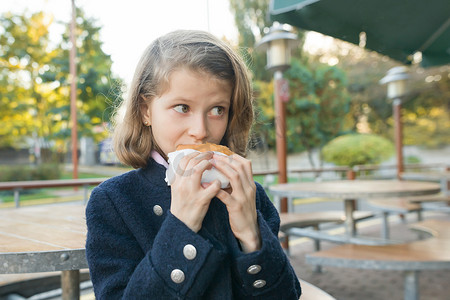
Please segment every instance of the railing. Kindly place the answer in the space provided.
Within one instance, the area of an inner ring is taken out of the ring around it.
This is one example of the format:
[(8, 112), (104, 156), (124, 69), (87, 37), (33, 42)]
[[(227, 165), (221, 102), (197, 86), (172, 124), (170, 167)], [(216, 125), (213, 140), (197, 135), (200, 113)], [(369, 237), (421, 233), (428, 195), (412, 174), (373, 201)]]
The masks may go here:
[[(20, 206), (20, 191), (27, 189), (44, 188), (67, 187), (83, 187), (84, 190), (83, 197), (85, 203), (87, 202), (89, 195), (89, 187), (97, 185), (109, 178), (92, 178), (90, 179), (75, 179), (53, 180), (20, 181), (0, 182), (0, 191), (5, 190), (12, 190), (14, 193), (14, 200), (16, 208)], [(327, 172), (343, 173), (347, 179), (354, 179), (357, 177), (357, 173), (363, 171), (386, 170), (390, 169), (394, 170), (398, 167), (395, 165), (357, 165), (352, 168), (350, 167), (335, 167), (311, 169), (290, 169), (288, 173), (315, 173), (315, 174)], [(408, 164), (404, 166), (404, 170), (431, 169), (448, 169), (448, 166), (444, 164)], [(278, 174), (278, 170), (266, 170), (268, 171), (256, 172), (253, 175), (261, 175), (265, 176)]]
[(0, 182), (0, 190), (12, 190), (14, 193), (14, 197), (15, 207), (20, 207), (20, 191), (26, 189), (44, 188), (67, 187), (84, 187), (84, 192), (83, 199), (86, 204), (88, 197), (88, 190), (90, 186), (95, 186), (109, 178), (93, 178), (91, 179), (74, 179), (52, 180), (21, 181)]

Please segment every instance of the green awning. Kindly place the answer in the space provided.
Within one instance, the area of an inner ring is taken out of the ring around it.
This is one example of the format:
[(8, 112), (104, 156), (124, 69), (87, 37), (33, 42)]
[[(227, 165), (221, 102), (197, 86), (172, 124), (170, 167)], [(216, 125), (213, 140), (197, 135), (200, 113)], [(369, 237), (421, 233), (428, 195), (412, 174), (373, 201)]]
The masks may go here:
[(272, 20), (288, 24), (302, 29), (314, 31), (359, 45), (360, 32), (366, 32), (366, 48), (373, 50), (406, 64), (411, 63), (412, 55), (418, 51), (422, 52), (422, 66), (429, 66), (450, 64), (450, 0), (315, 0), (272, 0), (270, 10)]

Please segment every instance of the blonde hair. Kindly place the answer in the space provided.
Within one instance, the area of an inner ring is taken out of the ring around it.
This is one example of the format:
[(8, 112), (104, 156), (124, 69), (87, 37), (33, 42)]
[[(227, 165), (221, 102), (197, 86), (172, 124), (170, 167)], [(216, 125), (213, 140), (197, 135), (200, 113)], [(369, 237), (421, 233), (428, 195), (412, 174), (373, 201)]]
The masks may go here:
[(150, 127), (144, 126), (141, 107), (144, 103), (162, 95), (167, 89), (171, 73), (179, 69), (186, 67), (194, 71), (205, 72), (219, 79), (230, 83), (232, 87), (232, 96), (227, 129), (221, 143), (239, 155), (245, 155), (247, 149), (250, 129), (254, 118), (251, 82), (244, 60), (228, 45), (208, 32), (189, 30), (179, 30), (165, 35), (152, 42), (145, 51), (138, 64), (130, 87), (129, 94), (121, 106), (125, 111), (123, 118), (117, 119), (113, 136), (114, 150), (121, 162), (136, 168), (145, 167), (149, 159), (151, 150), (158, 148), (154, 141)]

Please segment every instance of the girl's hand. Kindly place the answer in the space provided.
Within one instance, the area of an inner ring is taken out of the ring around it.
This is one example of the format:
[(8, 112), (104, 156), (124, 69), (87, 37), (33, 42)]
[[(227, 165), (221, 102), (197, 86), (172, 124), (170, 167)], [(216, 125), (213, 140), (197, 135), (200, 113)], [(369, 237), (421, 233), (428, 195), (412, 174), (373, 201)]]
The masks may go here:
[(211, 199), (214, 198), (220, 189), (220, 182), (217, 180), (206, 186), (201, 186), (201, 178), (204, 171), (213, 167), (209, 161), (213, 156), (213, 152), (206, 152), (204, 153), (192, 153), (186, 156), (181, 159), (175, 174), (176, 178), (172, 185), (171, 208), (170, 206), (171, 213), (184, 223), (188, 227), (195, 232), (198, 232), (201, 228), (203, 220), (208, 210)]
[(248, 160), (236, 154), (229, 157), (215, 154), (213, 163), (216, 168), (229, 178), (230, 182), (231, 188), (219, 191), (216, 196), (226, 205), (229, 214), (230, 224), (232, 230), (235, 236), (239, 241), (245, 253), (248, 253), (261, 249), (261, 241), (258, 223), (257, 223), (256, 200), (256, 186), (253, 179), (251, 162)]

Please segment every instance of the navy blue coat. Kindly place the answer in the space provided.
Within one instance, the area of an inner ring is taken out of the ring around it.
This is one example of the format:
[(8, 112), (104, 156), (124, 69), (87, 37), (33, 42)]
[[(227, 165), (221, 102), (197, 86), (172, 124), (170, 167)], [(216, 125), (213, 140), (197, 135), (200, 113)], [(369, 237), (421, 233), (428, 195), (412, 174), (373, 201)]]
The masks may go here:
[[(298, 299), (301, 292), (299, 282), (291, 266), (278, 241), (279, 215), (260, 185), (257, 185), (257, 200), (258, 219), (262, 240), (262, 250), (246, 254), (241, 251), (239, 245), (231, 230), (225, 205), (217, 198), (213, 199), (200, 231), (196, 234), (170, 213), (171, 190), (164, 180), (166, 168), (151, 159), (146, 168), (134, 170), (106, 181), (94, 189), (87, 206), (86, 215), (88, 231), (86, 246), (86, 253), (96, 299), (238, 299)], [(194, 257), (187, 258), (182, 252), (186, 245), (194, 249)], [(171, 276), (175, 270), (181, 270), (182, 279), (174, 280)]]

